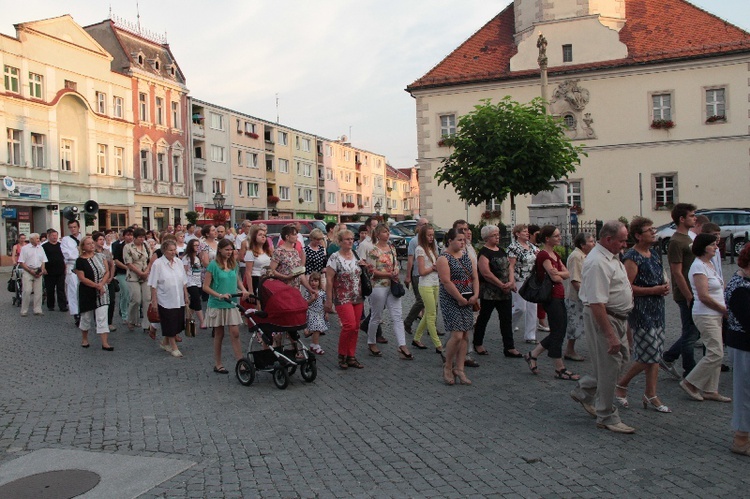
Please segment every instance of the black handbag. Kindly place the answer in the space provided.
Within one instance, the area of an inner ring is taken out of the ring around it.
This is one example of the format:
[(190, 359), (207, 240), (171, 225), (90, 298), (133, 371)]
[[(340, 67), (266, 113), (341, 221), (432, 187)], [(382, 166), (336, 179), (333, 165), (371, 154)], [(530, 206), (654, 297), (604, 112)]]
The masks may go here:
[(525, 300), (532, 303), (548, 303), (551, 299), (553, 283), (548, 273), (545, 272), (542, 282), (538, 281), (535, 275), (530, 275), (526, 280), (518, 292), (521, 297)]
[(392, 280), (390, 285), (390, 289), (391, 293), (394, 297), (399, 298), (405, 295), (405, 288), (401, 282)]
[(8, 280), (7, 287), (8, 292), (15, 293), (16, 291), (16, 283), (15, 281), (12, 277)]
[[(361, 267), (360, 283), (361, 287), (362, 297), (369, 297), (372, 293), (372, 284), (369, 276), (366, 269), (363, 267)], [(360, 260), (355, 250), (353, 253), (358, 263)]]

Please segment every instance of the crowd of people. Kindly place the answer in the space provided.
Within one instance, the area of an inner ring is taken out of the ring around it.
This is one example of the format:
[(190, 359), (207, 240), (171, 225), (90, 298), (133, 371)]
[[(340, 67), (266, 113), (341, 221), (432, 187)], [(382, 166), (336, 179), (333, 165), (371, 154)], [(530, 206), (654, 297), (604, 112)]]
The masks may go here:
[[(524, 359), (532, 375), (540, 374), (542, 353), (552, 360), (555, 379), (577, 383), (570, 395), (605, 429), (628, 434), (636, 431), (621, 421), (619, 409), (629, 408), (628, 389), (633, 378), (644, 372), (643, 406), (665, 414), (673, 412), (656, 393), (659, 368), (680, 379), (680, 386), (693, 401), (732, 402), (732, 398), (718, 392), (726, 343), (734, 369), (733, 452), (750, 455), (750, 246), (740, 252), (737, 273), (725, 284), (718, 247), (720, 228), (695, 214), (694, 205), (679, 203), (670, 213), (678, 229), (670, 241), (667, 257), (668, 268), (664, 268), (652, 220), (638, 216), (627, 226), (617, 220), (604, 223), (598, 235), (578, 232), (573, 241), (575, 248), (563, 262), (560, 228), (519, 224), (512, 228), (513, 241), (506, 249), (500, 245), (501, 229), (493, 224), (482, 227), (480, 251), (476, 252), (468, 222), (458, 219), (444, 236), (444, 250), (438, 247), (434, 229), (425, 218), (418, 219), (415, 237), (410, 241), (405, 279), (386, 224), (371, 216), (359, 229), (357, 236), (343, 224), (328, 224), (326, 234), (315, 228), (305, 245), (294, 223), (283, 227), (275, 249), (264, 225), (245, 221), (237, 233), (212, 225), (169, 228), (160, 234), (133, 226), (122, 231), (81, 235), (78, 220), (68, 223), (69, 235), (62, 238), (51, 228), (43, 245), (39, 233), (21, 238), (12, 253), (23, 272), (22, 316), (42, 313), (43, 293), (49, 310), (69, 311), (81, 333), (81, 347), (89, 348), (89, 331), (96, 331), (104, 351), (114, 351), (109, 341), (116, 304), (129, 331), (139, 328), (155, 339), (157, 322), (163, 339), (158, 345), (175, 358), (183, 355), (179, 348), (186, 322), (196, 316), (200, 329), (212, 329), (214, 373), (227, 374), (222, 355), (223, 338), (228, 330), (234, 360), (244, 357), (238, 328), (244, 322), (231, 297), (239, 292), (244, 300), (257, 293), (262, 278), (275, 278), (300, 290), (308, 305), (308, 336), (314, 354), (325, 355), (319, 339), (329, 331), (329, 314), (336, 314), (341, 325), (337, 349), (337, 365), (341, 370), (365, 368), (356, 355), (359, 331), (366, 332), (368, 356), (384, 357), (383, 312), (390, 316), (398, 359), (414, 360), (411, 349), (428, 350), (422, 340), (425, 332), (443, 362), (442, 379), (446, 385), (472, 385), (465, 368), (479, 365), (473, 357), (491, 354), (484, 344), (490, 319), (497, 312), (504, 357)], [(665, 299), (671, 293), (680, 310), (682, 336), (666, 349)], [(548, 295), (542, 300), (527, 301), (522, 289), (528, 281), (549, 282)], [(402, 300), (410, 286), (416, 301), (404, 318)], [(588, 374), (573, 373), (569, 362), (591, 361)], [(515, 345), (514, 332), (519, 332), (531, 349), (523, 354)], [(693, 347), (700, 336), (706, 354), (696, 363)], [(578, 340), (587, 342), (587, 360), (575, 350)], [(409, 346), (406, 341), (416, 320), (418, 324)], [(674, 363), (682, 356), (682, 375)]]

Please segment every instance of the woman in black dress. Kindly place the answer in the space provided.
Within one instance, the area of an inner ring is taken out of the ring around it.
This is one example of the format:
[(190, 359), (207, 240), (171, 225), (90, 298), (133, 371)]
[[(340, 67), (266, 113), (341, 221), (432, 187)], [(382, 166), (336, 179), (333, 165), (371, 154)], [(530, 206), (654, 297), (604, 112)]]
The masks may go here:
[(102, 255), (96, 252), (94, 240), (88, 235), (81, 242), (79, 246), (80, 257), (76, 261), (75, 270), (79, 280), (78, 295), (80, 318), (79, 327), (82, 333), (82, 341), (81, 345), (84, 349), (89, 347), (88, 334), (89, 329), (93, 327), (100, 336), (103, 350), (111, 352), (115, 349), (108, 344), (109, 328), (107, 318), (107, 309), (109, 302), (107, 287), (109, 268)]

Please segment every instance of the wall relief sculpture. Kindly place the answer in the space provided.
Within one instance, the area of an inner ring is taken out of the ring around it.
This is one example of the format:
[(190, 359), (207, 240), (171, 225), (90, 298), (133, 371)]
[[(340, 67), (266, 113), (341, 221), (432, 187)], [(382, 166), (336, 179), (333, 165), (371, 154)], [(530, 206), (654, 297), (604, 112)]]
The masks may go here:
[(573, 140), (595, 139), (596, 135), (592, 125), (594, 121), (590, 113), (583, 113), (590, 100), (590, 92), (585, 88), (579, 85), (580, 80), (565, 80), (559, 84), (554, 91), (550, 100), (550, 107), (552, 114), (563, 118), (567, 128), (567, 136)]

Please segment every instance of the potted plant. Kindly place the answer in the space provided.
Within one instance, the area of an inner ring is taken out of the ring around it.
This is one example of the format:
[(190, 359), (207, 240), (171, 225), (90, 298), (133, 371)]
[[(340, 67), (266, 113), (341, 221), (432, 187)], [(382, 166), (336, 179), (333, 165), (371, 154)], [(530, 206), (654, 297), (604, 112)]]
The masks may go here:
[(453, 137), (445, 136), (443, 136), (438, 142), (438, 146), (441, 147), (450, 147), (454, 144), (455, 140)]
[(254, 139), (258, 139), (259, 137), (260, 136), (256, 133), (250, 132), (245, 132), (245, 134)]
[(185, 213), (186, 218), (190, 224), (195, 224), (199, 217), (199, 213), (195, 211), (189, 211)]
[(652, 121), (651, 128), (654, 129), (663, 129), (667, 130), (675, 127), (675, 123), (672, 120), (656, 119)]
[(281, 199), (277, 196), (271, 195), (267, 197), (267, 200), (268, 204), (273, 205), (277, 204), (280, 200)]
[(299, 196), (298, 201), (300, 204), (304, 203), (304, 198), (300, 197)]
[(725, 122), (726, 122), (726, 116), (724, 115), (712, 115), (714, 116), (710, 116), (706, 119), (706, 123)]
[(583, 213), (583, 209), (580, 206), (576, 205), (572, 205), (570, 209), (573, 213), (574, 212), (579, 215)]

